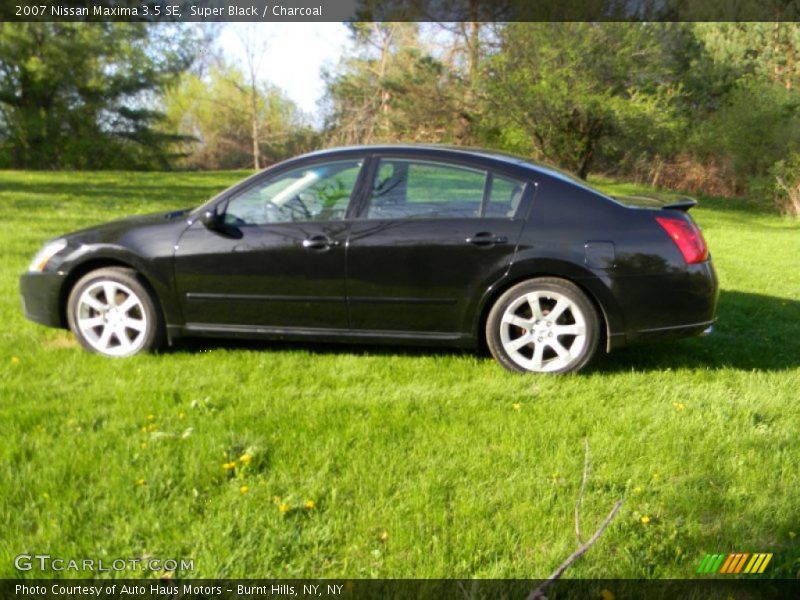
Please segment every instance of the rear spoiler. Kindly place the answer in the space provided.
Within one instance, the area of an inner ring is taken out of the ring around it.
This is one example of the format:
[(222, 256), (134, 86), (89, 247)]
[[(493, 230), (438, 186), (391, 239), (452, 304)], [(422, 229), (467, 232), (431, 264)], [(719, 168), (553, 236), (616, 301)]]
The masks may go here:
[(689, 197), (674, 197), (658, 194), (649, 194), (643, 195), (617, 196), (613, 197), (616, 201), (627, 206), (638, 208), (667, 209), (672, 209), (686, 212), (697, 205), (697, 201)]
[(662, 208), (669, 209), (673, 209), (680, 210), (686, 212), (690, 209), (697, 205), (697, 200), (687, 197), (683, 197), (677, 199), (673, 202), (663, 205)]

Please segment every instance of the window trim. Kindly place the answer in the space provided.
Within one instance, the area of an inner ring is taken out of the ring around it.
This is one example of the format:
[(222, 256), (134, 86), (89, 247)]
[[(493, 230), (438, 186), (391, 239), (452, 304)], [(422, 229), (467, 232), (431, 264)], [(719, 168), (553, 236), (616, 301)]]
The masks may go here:
[(503, 219), (512, 220), (526, 220), (528, 215), (533, 196), (539, 185), (534, 179), (523, 177), (513, 171), (485, 164), (479, 160), (445, 157), (434, 154), (377, 153), (367, 156), (361, 173), (362, 179), (358, 183), (361, 187), (358, 198), (351, 198), (352, 215), (348, 209), (348, 220), (363, 221), (407, 221), (411, 222), (422, 221), (439, 221), (457, 217), (417, 217), (374, 219), (367, 216), (370, 203), (373, 184), (382, 160), (403, 160), (410, 162), (432, 163), (456, 168), (460, 167), (486, 173), (479, 215), (467, 219), (495, 219), (499, 217), (485, 217), (485, 211), (491, 196), (491, 186), (489, 182), (498, 177), (515, 180), (522, 186), (522, 196), (514, 214)]
[(364, 178), (370, 164), (372, 156), (363, 153), (351, 156), (327, 157), (309, 161), (294, 161), (288, 162), (275, 169), (268, 168), (244, 180), (241, 187), (236, 186), (223, 195), (213, 206), (224, 219), (231, 201), (251, 191), (256, 187), (268, 181), (299, 169), (313, 168), (320, 165), (345, 162), (361, 163), (343, 218), (334, 220), (303, 220), (257, 224), (251, 223), (240, 224), (234, 227), (269, 227), (308, 223), (341, 223), (352, 219), (351, 212), (364, 184)]

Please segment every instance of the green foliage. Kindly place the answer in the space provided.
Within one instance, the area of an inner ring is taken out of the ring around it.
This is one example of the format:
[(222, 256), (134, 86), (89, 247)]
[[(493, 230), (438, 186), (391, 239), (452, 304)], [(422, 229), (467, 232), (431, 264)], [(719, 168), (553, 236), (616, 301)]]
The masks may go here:
[(785, 159), (777, 161), (770, 169), (769, 174), (771, 178), (771, 189), (776, 204), (782, 212), (800, 217), (800, 153), (794, 152)]
[[(181, 148), (184, 156), (178, 164), (188, 168), (211, 169), (243, 168), (252, 165), (252, 91), (242, 71), (231, 65), (218, 61), (203, 75), (188, 73), (183, 76), (178, 84), (168, 89), (164, 99), (166, 129), (179, 132), (188, 138)], [(296, 105), (274, 86), (258, 85), (256, 89), (256, 108), (261, 156), (266, 164), (315, 148), (319, 143), (319, 135), (309, 127)]]
[(794, 150), (800, 149), (800, 96), (795, 90), (788, 90), (771, 82), (748, 77), (739, 81), (727, 95), (723, 106), (698, 126), (688, 143), (702, 158), (720, 157), (729, 158), (738, 179), (745, 181), (749, 178), (767, 173), (772, 164)]
[(411, 23), (361, 23), (353, 25), (354, 39), (360, 48), (357, 54), (342, 61), (336, 71), (326, 75), (328, 111), (326, 125), (326, 138), (335, 144), (353, 144), (396, 141), (417, 142), (468, 142), (469, 115), (465, 114), (463, 97), (466, 92), (464, 84), (458, 73), (432, 54), (421, 41), (419, 26)]
[(793, 23), (576, 23), (446, 24), (424, 28), (407, 24), (374, 23), (353, 26), (357, 53), (328, 75), (328, 119), (325, 137), (331, 142), (410, 141), (453, 142), (487, 146), (521, 154), (586, 176), (594, 170), (694, 191), (746, 193), (750, 182), (767, 176), (771, 165), (797, 149), (799, 141), (800, 25)]
[[(591, 443), (591, 471), (582, 505), (583, 532), (591, 532), (619, 497), (624, 507), (598, 543), (566, 573), (574, 578), (692, 578), (705, 552), (774, 551), (766, 577), (797, 577), (797, 490), (800, 486), (797, 390), (800, 382), (800, 224), (741, 201), (705, 198), (693, 212), (711, 246), (721, 283), (719, 322), (713, 336), (624, 350), (600, 359), (589, 373), (564, 377), (519, 376), (505, 372), (488, 356), (443, 350), (281, 344), (187, 343), (157, 355), (112, 361), (80, 350), (69, 334), (24, 321), (19, 301), (17, 276), (44, 240), (73, 229), (121, 216), (195, 206), (246, 173), (38, 173), (0, 172), (0, 200), (7, 209), (0, 231), (5, 269), (0, 272), (0, 425), (0, 509), (3, 515), (0, 575), (14, 579), (13, 557), (22, 552), (105, 559), (150, 556), (195, 558), (195, 577), (544, 578), (577, 547), (572, 516), (582, 480), (584, 437)], [(643, 186), (605, 181), (599, 184), (616, 193), (647, 193)]]
[(661, 37), (662, 26), (634, 26), (618, 23), (514, 23), (501, 30), (501, 50), (490, 59), (489, 74), (485, 81), (486, 94), (498, 139), (506, 144), (515, 143), (515, 150), (568, 169), (585, 178), (598, 155), (617, 158), (655, 146), (663, 148), (669, 145), (677, 118), (673, 109), (672, 98), (679, 89), (674, 82)]
[(170, 145), (178, 138), (169, 132), (157, 128), (162, 116), (150, 100), (192, 62), (194, 54), (192, 30), (175, 26), (153, 27), (140, 23), (2, 23), (0, 30), (0, 165), (44, 169), (67, 168), (128, 168), (167, 167), (170, 161)]

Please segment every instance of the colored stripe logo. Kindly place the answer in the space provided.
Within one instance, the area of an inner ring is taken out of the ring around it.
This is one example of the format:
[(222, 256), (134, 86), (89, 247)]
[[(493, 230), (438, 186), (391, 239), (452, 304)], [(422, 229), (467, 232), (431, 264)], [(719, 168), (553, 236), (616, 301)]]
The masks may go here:
[(731, 553), (727, 554), (706, 554), (698, 567), (696, 572), (702, 574), (711, 574), (715, 573), (724, 574), (759, 574), (763, 573), (773, 556), (773, 553)]

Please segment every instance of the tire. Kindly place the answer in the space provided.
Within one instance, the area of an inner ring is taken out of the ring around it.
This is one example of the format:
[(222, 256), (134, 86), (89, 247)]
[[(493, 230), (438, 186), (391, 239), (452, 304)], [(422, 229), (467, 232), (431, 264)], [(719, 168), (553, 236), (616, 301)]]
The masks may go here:
[[(559, 278), (543, 277), (525, 281), (513, 286), (501, 295), (492, 306), (486, 322), (486, 341), (492, 356), (506, 369), (518, 372), (565, 373), (578, 371), (586, 366), (596, 353), (601, 335), (601, 320), (596, 308), (583, 291), (571, 282)], [(559, 311), (554, 320), (548, 318), (554, 311)], [(538, 305), (538, 316), (534, 311)]]
[(158, 349), (162, 345), (165, 335), (164, 321), (155, 298), (142, 283), (136, 271), (126, 268), (113, 267), (94, 270), (82, 277), (72, 288), (67, 303), (67, 323), (80, 344), (89, 351), (111, 357), (126, 357)]

